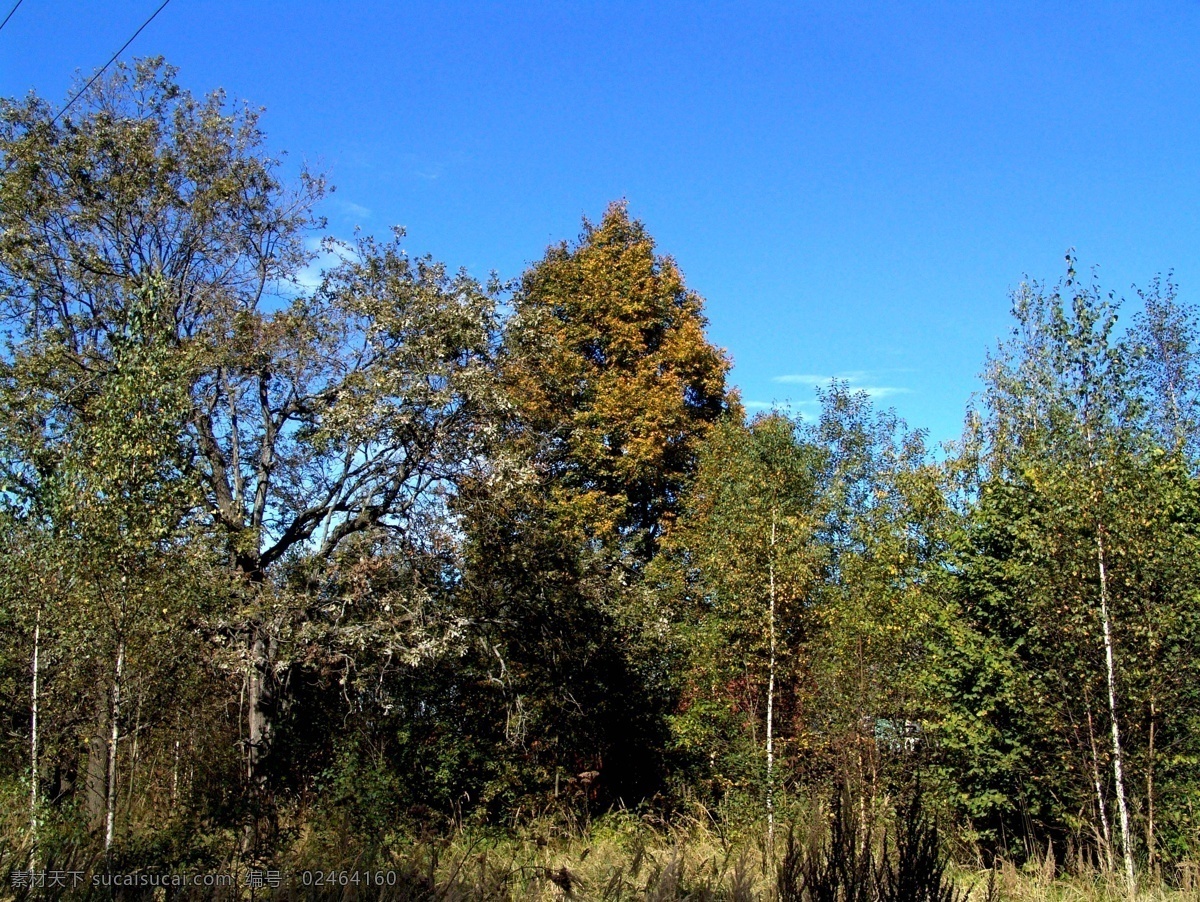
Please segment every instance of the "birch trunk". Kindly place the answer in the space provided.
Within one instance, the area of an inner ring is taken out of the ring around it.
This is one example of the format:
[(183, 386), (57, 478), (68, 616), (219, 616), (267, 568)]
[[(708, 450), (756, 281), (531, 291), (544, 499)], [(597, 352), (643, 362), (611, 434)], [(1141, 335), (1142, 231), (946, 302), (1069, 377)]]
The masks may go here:
[(122, 681), (125, 658), (125, 643), (123, 637), (118, 644), (118, 652), (112, 690), (111, 729), (108, 748), (108, 774), (106, 800), (105, 839), (105, 850), (110, 850), (114, 836), (115, 818), (117, 795), (117, 764)]
[(1121, 832), (1121, 841), (1127, 884), (1132, 893), (1136, 883), (1132, 852), (1128, 808), (1124, 780), (1123, 753), (1120, 735), (1116, 696), (1114, 651), (1108, 601), (1108, 588), (1103, 533), (1101, 528), (1097, 533), (1097, 556), (1100, 586), (1101, 612), (1105, 651), (1107, 686), (1111, 725), (1114, 776)]
[(39, 719), (39, 665), (41, 609), (39, 605), (36, 613), (31, 672), (31, 719), (30, 742), (30, 829), (35, 845), (37, 834), (37, 813), (39, 781), (38, 776)]
[(1146, 826), (1147, 860), (1152, 874), (1157, 875), (1158, 864), (1157, 859), (1155, 833), (1154, 786), (1156, 706), (1153, 696), (1150, 703), (1150, 712), (1148, 756), (1146, 783), (1147, 803), (1147, 822)]
[(138, 699), (135, 711), (135, 722), (132, 734), (132, 746), (130, 754), (130, 770), (126, 798), (126, 807), (128, 813), (132, 810), (136, 785), (136, 776), (139, 757), (139, 742), (142, 725), (141, 716), (144, 697), (144, 690), (139, 690)]
[[(1149, 725), (1146, 776), (1147, 821), (1146, 826), (1147, 864), (1153, 876), (1157, 879), (1159, 862), (1157, 855), (1155, 825), (1155, 788), (1154, 784), (1156, 761), (1157, 685), (1157, 679), (1152, 680), (1149, 701)], [(1158, 661), (1156, 635), (1152, 622), (1148, 631), (1151, 664), (1156, 665)]]
[(1096, 747), (1090, 696), (1087, 703), (1087, 718), (1088, 722), (1093, 782), (1103, 834), (1104, 851), (1108, 870), (1112, 871), (1114, 864), (1112, 854), (1112, 840), (1105, 799), (1103, 793), (1098, 761), (1098, 753)]
[(180, 736), (180, 731), (181, 727), (179, 714), (177, 709), (176, 716), (175, 735), (173, 749), (172, 784), (171, 800), (173, 805), (178, 803), (179, 795)]

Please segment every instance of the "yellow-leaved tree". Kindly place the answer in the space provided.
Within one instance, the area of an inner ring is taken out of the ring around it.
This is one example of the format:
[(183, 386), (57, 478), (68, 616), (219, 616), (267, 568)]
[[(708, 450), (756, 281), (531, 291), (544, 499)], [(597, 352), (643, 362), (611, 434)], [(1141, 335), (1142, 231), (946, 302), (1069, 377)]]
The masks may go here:
[(503, 782), (505, 792), (570, 795), (630, 803), (661, 788), (665, 718), (671, 704), (661, 656), (649, 653), (655, 619), (642, 602), (641, 575), (675, 514), (680, 496), (695, 468), (700, 442), (722, 416), (740, 406), (724, 384), (730, 362), (706, 339), (701, 297), (687, 289), (675, 262), (656, 253), (653, 239), (622, 203), (614, 203), (598, 225), (586, 221), (578, 243), (555, 245), (523, 275), (513, 297), (498, 366), (505, 404), (502, 449), (492, 460), (492, 473), (463, 498), (470, 539), (467, 581), (493, 669), (491, 683), (503, 697), (504, 724), (496, 733), (517, 765)]

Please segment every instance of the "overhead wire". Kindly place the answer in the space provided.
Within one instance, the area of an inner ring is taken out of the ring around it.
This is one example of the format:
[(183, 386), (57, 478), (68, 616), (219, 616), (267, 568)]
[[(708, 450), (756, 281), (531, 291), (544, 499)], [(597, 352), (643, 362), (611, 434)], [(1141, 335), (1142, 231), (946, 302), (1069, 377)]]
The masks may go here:
[(0, 22), (0, 30), (1, 32), (13, 15), (23, 2), (23, 0), (17, 0), (17, 1), (7, 14), (2, 22)]
[(148, 17), (131, 37), (112, 56), (67, 103), (52, 120), (51, 125), (55, 124), (70, 108), (91, 86), (100, 76), (130, 45), (140, 34), (158, 15), (169, 4), (170, 0), (163, 0), (160, 6)]

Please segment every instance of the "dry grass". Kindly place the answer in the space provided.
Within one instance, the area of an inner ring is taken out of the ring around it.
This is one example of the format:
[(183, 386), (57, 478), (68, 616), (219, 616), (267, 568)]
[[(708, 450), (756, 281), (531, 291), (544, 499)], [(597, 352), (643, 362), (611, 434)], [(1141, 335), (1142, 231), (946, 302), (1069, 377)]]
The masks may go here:
[[(566, 831), (550, 823), (530, 826), (518, 834), (464, 831), (447, 841), (421, 844), (399, 843), (371, 866), (397, 869), (406, 885), (381, 896), (334, 890), (321, 898), (344, 900), (374, 898), (436, 900), (440, 902), (542, 900), (659, 900), (729, 900), (778, 900), (777, 872), (786, 848), (786, 837), (778, 835), (775, 850), (770, 853), (763, 830), (723, 830), (714, 821), (697, 820), (670, 828), (624, 813), (607, 816), (583, 831)], [(953, 867), (953, 878), (965, 902), (983, 902), (988, 899), (1027, 902), (1200, 902), (1195, 870), (1179, 872), (1178, 887), (1144, 887), (1132, 898), (1119, 875), (1093, 872), (1076, 875), (1060, 874), (1051, 860), (1021, 868), (1003, 862), (992, 872)], [(306, 852), (297, 848), (296, 866), (301, 866)], [(797, 834), (812, 836), (807, 828)]]
[(1193, 868), (1184, 865), (1173, 876), (1173, 886), (1160, 881), (1142, 881), (1136, 893), (1131, 895), (1128, 891), (1122, 874), (1083, 868), (1081, 873), (1060, 873), (1050, 858), (1039, 864), (1032, 864), (1020, 869), (1010, 862), (1004, 862), (997, 867), (995, 881), (999, 899), (1014, 902), (1144, 902), (1200, 902), (1200, 888)]
[[(441, 902), (541, 900), (645, 900), (778, 901), (777, 873), (787, 849), (786, 832), (779, 832), (772, 851), (760, 824), (733, 828), (703, 813), (668, 824), (619, 811), (582, 828), (568, 829), (551, 820), (531, 824), (518, 831), (463, 830), (453, 836), (420, 841), (398, 836), (375, 839), (358, 847), (347, 845), (348, 833), (327, 824), (325, 830), (306, 830), (293, 837), (289, 850), (270, 866), (293, 875), (288, 884), (267, 897), (260, 890), (254, 898), (288, 900), (425, 900)], [(959, 867), (950, 872), (965, 902), (1006, 899), (1015, 902), (1132, 902), (1119, 875), (1102, 873), (1077, 862), (1072, 874), (1061, 874), (1050, 857), (1022, 868), (1003, 862), (992, 872)], [(1133, 899), (1143, 902), (1200, 902), (1200, 867), (1186, 866), (1170, 874), (1172, 885), (1144, 886)], [(333, 886), (320, 889), (302, 884), (297, 875), (304, 870), (395, 872), (394, 887)], [(0, 841), (0, 861), (9, 869), (25, 859), (28, 849)], [(811, 843), (818, 832), (804, 811), (794, 811), (796, 835)], [(241, 886), (231, 893), (200, 893), (178, 898), (211, 899), (251, 898)], [(3, 873), (0, 898), (39, 898), (14, 894)], [(91, 870), (100, 863), (85, 856), (71, 864)], [(5, 824), (11, 839), (17, 824)]]
[[(584, 831), (565, 831), (552, 824), (532, 825), (517, 834), (466, 830), (448, 841), (419, 844), (399, 843), (371, 866), (397, 869), (412, 885), (407, 895), (397, 893), (396, 898), (514, 900), (584, 899), (589, 900), (675, 900), (679, 899), (746, 900), (769, 898), (774, 886), (774, 868), (762, 839), (750, 840), (696, 824), (666, 830), (624, 812), (604, 818)], [(295, 850), (295, 868), (313, 867), (322, 850), (313, 845)]]

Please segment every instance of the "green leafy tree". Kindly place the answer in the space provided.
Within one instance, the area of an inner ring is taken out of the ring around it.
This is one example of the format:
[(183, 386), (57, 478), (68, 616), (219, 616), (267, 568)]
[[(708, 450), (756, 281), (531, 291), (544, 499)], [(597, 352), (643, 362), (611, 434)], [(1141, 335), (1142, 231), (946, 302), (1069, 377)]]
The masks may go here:
[[(908, 432), (893, 413), (876, 413), (867, 396), (836, 383), (822, 393), (823, 409), (819, 422), (807, 427), (777, 414), (756, 419), (747, 428), (730, 421), (714, 431), (702, 452), (700, 469), (677, 526), (667, 537), (666, 556), (654, 564), (662, 602), (675, 610), (684, 686), (680, 710), (674, 719), (678, 739), (718, 795), (764, 781), (769, 796), (777, 778), (820, 790), (832, 772), (858, 786), (862, 818), (871, 795), (886, 791), (879, 778), (879, 745), (905, 750), (917, 740), (904, 731), (926, 714), (922, 679), (929, 663), (925, 645), (939, 604), (937, 581), (948, 518), (941, 475), (927, 460), (921, 434)], [(766, 775), (755, 766), (765, 745)], [(783, 776), (773, 771), (778, 743)]]
[[(196, 600), (192, 588), (203, 562), (184, 543), (183, 526), (193, 501), (178, 434), (191, 408), (186, 382), (177, 376), (188, 364), (166, 338), (170, 301), (161, 280), (151, 277), (129, 301), (127, 321), (111, 333), (112, 355), (81, 382), (74, 362), (57, 340), (27, 341), (6, 367), (0, 428), (6, 462), (18, 467), (42, 467), (35, 494), (8, 493), (21, 525), (12, 535), (33, 539), (25, 573), (34, 577), (30, 754), (33, 802), (43, 778), (37, 756), (46, 736), (71, 725), (77, 716), (43, 700), (46, 691), (61, 699), (69, 688), (96, 699), (98, 714), (90, 741), (85, 800), (109, 848), (117, 828), (120, 744), (134, 707), (140, 722), (143, 699), (167, 692), (162, 679), (176, 665), (180, 651), (172, 634), (188, 619), (180, 600)], [(7, 585), (6, 600), (19, 610), (22, 600), (19, 587)], [(58, 766), (70, 768), (69, 744), (52, 757)], [(69, 662), (83, 686), (68, 673), (48, 679)], [(133, 758), (142, 738), (134, 735)]]
[(929, 712), (923, 682), (930, 664), (926, 646), (942, 604), (940, 586), (946, 538), (954, 519), (946, 504), (944, 475), (929, 459), (922, 432), (910, 430), (893, 412), (876, 410), (868, 396), (836, 382), (821, 393), (822, 411), (809, 439), (825, 450), (826, 463), (821, 476), (823, 522), (818, 537), (828, 562), (817, 601), (821, 624), (820, 639), (811, 645), (811, 665), (817, 687), (809, 727), (826, 767), (840, 772), (860, 798), (860, 817), (866, 819), (868, 802), (892, 791), (894, 777), (906, 777), (923, 749)]
[(816, 540), (821, 524), (820, 474), (824, 464), (823, 450), (799, 440), (797, 424), (781, 414), (759, 417), (747, 427), (730, 417), (713, 430), (702, 449), (699, 469), (677, 526), (668, 535), (665, 555), (656, 565), (662, 603), (674, 623), (682, 660), (681, 703), (672, 723), (681, 750), (703, 769), (717, 799), (731, 791), (763, 795), (769, 834), (773, 834), (777, 759), (795, 753), (802, 739), (795, 728), (804, 711), (810, 672), (804, 649), (817, 627), (814, 604), (825, 567), (824, 550)]
[[(0, 295), (8, 331), (13, 393), (33, 414), (18, 427), (49, 449), (60, 420), (35, 411), (73, 402), (106, 383), (149, 278), (161, 281), (163, 347), (180, 366), (159, 373), (188, 399), (190, 410), (174, 439), (192, 501), (185, 518), (221, 550), (239, 585), (214, 634), (239, 637), (246, 680), (246, 767), (250, 787), (264, 796), (292, 661), (280, 645), (308, 617), (303, 598), (289, 594), (280, 564), (298, 558), (326, 559), (349, 537), (373, 529), (416, 530), (425, 511), (441, 506), (456, 476), (476, 458), (485, 433), (476, 414), (491, 385), (492, 300), (486, 291), (463, 273), (453, 277), (432, 260), (409, 260), (396, 239), (327, 245), (341, 259), (308, 296), (298, 292), (297, 275), (312, 259), (304, 240), (320, 223), (311, 215), (324, 183), (302, 171), (295, 191), (283, 183), (251, 110), (229, 111), (220, 92), (198, 101), (175, 83), (173, 70), (154, 59), (98, 80), (69, 114), (57, 119), (40, 98), (4, 102), (0, 123)], [(32, 451), (5, 459), (7, 486), (15, 499), (36, 499), (57, 470), (52, 451)], [(36, 371), (36, 360), (48, 354), (61, 363), (60, 381)]]
[[(1027, 284), (1014, 297), (1015, 337), (989, 362), (985, 413), (969, 446), (978, 463), (977, 507), (970, 517), (964, 555), (959, 561), (962, 611), (974, 663), (947, 669), (962, 679), (955, 692), (976, 709), (958, 722), (975, 762), (963, 764), (982, 779), (971, 793), (979, 809), (1024, 806), (1021, 816), (1047, 830), (1091, 831), (1103, 857), (1118, 850), (1127, 882), (1135, 880), (1136, 820), (1144, 823), (1148, 858), (1154, 861), (1154, 771), (1163, 729), (1164, 660), (1160, 646), (1164, 628), (1190, 643), (1193, 595), (1170, 576), (1171, 565), (1191, 573), (1188, 548), (1194, 547), (1193, 486), (1182, 458), (1168, 461), (1162, 439), (1180, 447), (1181, 404), (1148, 410), (1145, 373), (1177, 372), (1188, 361), (1115, 336), (1116, 299), (1078, 281), (1071, 265), (1065, 283), (1051, 291)], [(1005, 768), (1016, 783), (1003, 790), (993, 781)], [(1187, 696), (1180, 695), (1180, 719), (1187, 721)]]
[(1179, 302), (1175, 283), (1169, 277), (1166, 282), (1156, 278), (1147, 291), (1139, 291), (1141, 309), (1135, 318), (1129, 341), (1130, 365), (1133, 387), (1141, 402), (1141, 422), (1163, 449), (1191, 462), (1200, 461), (1200, 448), (1196, 444), (1200, 429), (1200, 336), (1197, 330), (1197, 313), (1195, 307)]

